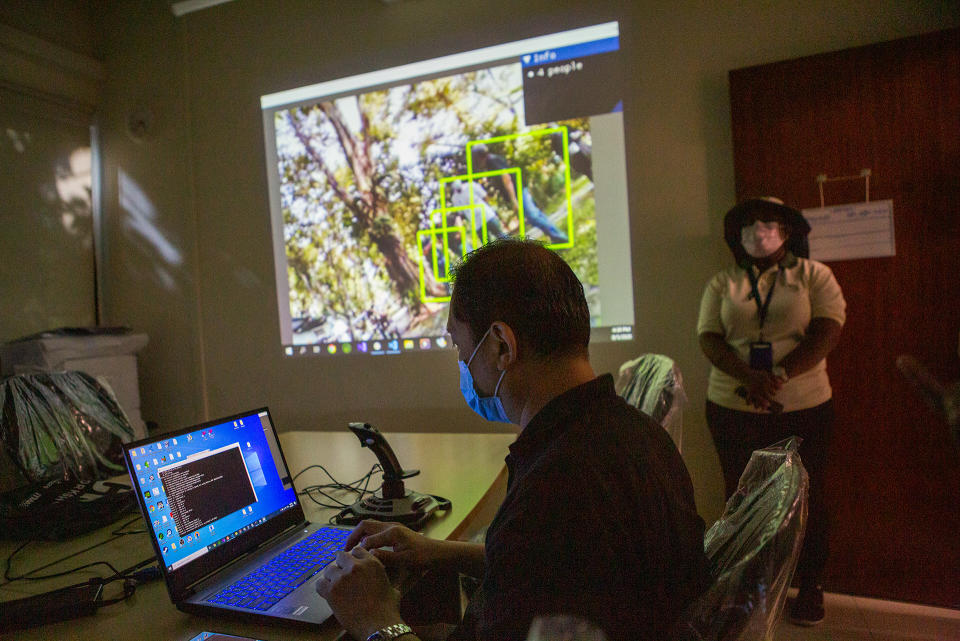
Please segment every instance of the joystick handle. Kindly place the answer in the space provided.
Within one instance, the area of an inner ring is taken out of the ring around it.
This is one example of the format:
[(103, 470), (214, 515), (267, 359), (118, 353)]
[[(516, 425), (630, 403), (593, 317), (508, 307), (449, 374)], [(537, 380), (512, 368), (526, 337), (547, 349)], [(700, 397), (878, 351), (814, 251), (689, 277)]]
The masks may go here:
[(368, 423), (356, 422), (350, 422), (347, 427), (359, 438), (362, 447), (367, 447), (373, 451), (383, 469), (383, 482), (398, 481), (405, 478), (409, 478), (419, 474), (419, 470), (415, 469), (407, 470), (402, 469), (394, 452), (381, 433), (374, 427)]

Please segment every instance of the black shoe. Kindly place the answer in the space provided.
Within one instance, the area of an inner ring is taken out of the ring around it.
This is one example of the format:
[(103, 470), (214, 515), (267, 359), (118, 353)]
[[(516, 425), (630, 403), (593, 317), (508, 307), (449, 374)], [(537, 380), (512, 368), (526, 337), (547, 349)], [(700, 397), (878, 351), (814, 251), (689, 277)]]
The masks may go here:
[(801, 587), (797, 597), (793, 602), (790, 608), (789, 619), (792, 624), (803, 626), (813, 626), (823, 622), (825, 615), (823, 600), (823, 591), (821, 586), (817, 585), (809, 588)]

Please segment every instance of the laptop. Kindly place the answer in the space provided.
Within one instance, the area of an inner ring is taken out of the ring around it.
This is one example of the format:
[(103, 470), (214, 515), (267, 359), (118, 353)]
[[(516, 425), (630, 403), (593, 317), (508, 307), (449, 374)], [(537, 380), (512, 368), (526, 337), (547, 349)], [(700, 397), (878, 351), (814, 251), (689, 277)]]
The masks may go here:
[(212, 616), (227, 615), (255, 621), (285, 621), (310, 627), (323, 623), (333, 614), (325, 600), (316, 593), (313, 579), (343, 546), (351, 528), (307, 523), (267, 407), (261, 408), (124, 445), (125, 459), (171, 600), (181, 611)]

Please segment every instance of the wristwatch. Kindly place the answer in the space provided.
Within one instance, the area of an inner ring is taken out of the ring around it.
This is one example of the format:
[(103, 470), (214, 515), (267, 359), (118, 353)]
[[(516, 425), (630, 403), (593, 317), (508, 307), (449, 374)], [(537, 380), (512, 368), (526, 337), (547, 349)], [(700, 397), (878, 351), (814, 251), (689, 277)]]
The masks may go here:
[(376, 631), (367, 637), (366, 641), (391, 641), (400, 637), (406, 634), (412, 634), (413, 630), (410, 626), (404, 623), (399, 623), (387, 626)]
[(788, 381), (789, 377), (786, 372), (785, 368), (781, 366), (776, 366), (772, 368), (771, 373), (776, 377), (780, 379), (784, 382)]

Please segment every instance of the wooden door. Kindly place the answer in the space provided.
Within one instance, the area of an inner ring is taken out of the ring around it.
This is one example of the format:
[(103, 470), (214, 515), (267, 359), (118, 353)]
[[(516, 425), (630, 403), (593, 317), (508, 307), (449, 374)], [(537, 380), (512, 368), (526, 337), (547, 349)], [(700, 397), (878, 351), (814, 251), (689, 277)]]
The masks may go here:
[[(922, 403), (895, 368), (897, 355), (914, 354), (944, 381), (959, 377), (958, 336), (960, 326), (960, 38), (958, 29), (874, 45), (733, 71), (730, 76), (737, 198), (774, 194), (800, 209), (820, 206), (816, 176), (841, 177), (870, 169), (870, 200), (893, 199), (896, 257), (829, 262), (843, 290), (848, 304), (848, 320), (839, 346), (827, 361), (837, 409), (837, 421), (829, 455), (828, 501), (832, 518), (831, 553), (825, 579), (826, 590), (960, 608), (960, 445), (951, 440), (945, 422)], [(824, 194), (827, 205), (863, 201), (864, 180), (826, 182)]]

